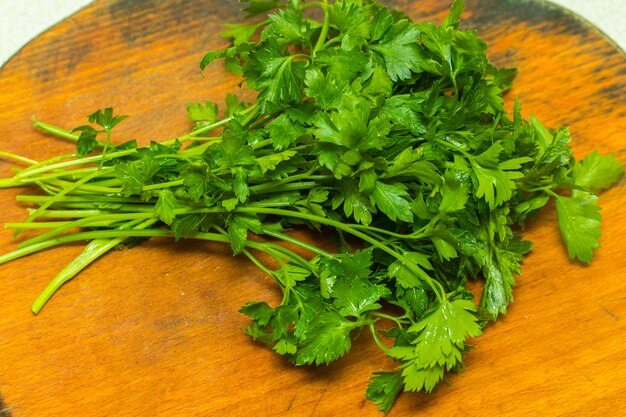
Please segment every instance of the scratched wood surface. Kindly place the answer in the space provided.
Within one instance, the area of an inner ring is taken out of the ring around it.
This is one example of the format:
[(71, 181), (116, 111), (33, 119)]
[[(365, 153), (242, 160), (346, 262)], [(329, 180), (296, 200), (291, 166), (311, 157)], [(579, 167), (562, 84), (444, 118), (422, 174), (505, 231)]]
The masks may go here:
[[(78, 245), (54, 249), (0, 267), (0, 392), (4, 402), (0, 416), (31, 417), (64, 416), (375, 416), (380, 413), (363, 396), (371, 371), (393, 369), (367, 335), (355, 342), (351, 353), (330, 367), (296, 368), (242, 334), (246, 319), (236, 311), (246, 300), (277, 300), (276, 288), (245, 259), (232, 257), (227, 247), (214, 244), (173, 243), (154, 239), (136, 248), (106, 255), (61, 289), (38, 317), (28, 310), (36, 294), (82, 248)], [(623, 396), (626, 391), (626, 264), (623, 253), (626, 228), (624, 182), (601, 196), (604, 224), (601, 248), (590, 267), (568, 262), (557, 234), (554, 215), (547, 209), (523, 234), (537, 245), (524, 264), (509, 314), (488, 328), (467, 357), (466, 373), (453, 376), (432, 395), (402, 394), (389, 416), (422, 415), (487, 416), (577, 415), (626, 416)], [(222, 22), (241, 21), (238, 2), (210, 0), (100, 0), (33, 40), (0, 70), (0, 148), (36, 159), (71, 151), (71, 145), (31, 129), (30, 116), (69, 127), (83, 123), (86, 114), (108, 105), (133, 116), (118, 127), (118, 138), (137, 138), (140, 142), (175, 137), (190, 128), (183, 111), (186, 103), (223, 99), (239, 82), (214, 64), (201, 76), (197, 65), (204, 52), (225, 44), (217, 35)], [(535, 1), (469, 0), (463, 27), (476, 29), (490, 44), (489, 54), (496, 64), (519, 67), (519, 78), (507, 99), (520, 98), (525, 114), (534, 113), (549, 126), (569, 125), (577, 157), (597, 148), (626, 160), (626, 57), (594, 28), (553, 6)], [(415, 18), (441, 20), (450, 1), (443, 0), (406, 0), (393, 3)], [(0, 222), (23, 220), (25, 207), (16, 204), (13, 197), (24, 190), (0, 191)], [(6, 252), (16, 247), (9, 230), (0, 230), (0, 251)], [(9, 175), (10, 163), (0, 160), (0, 175)]]

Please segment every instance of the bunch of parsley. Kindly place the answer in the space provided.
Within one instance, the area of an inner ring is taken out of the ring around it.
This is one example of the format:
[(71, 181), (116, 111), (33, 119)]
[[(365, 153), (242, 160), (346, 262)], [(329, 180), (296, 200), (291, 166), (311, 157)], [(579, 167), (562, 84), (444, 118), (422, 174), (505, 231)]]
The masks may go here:
[[(302, 1), (251, 0), (245, 9), (251, 17), (272, 11), (266, 19), (250, 24), (229, 24), (223, 35), (233, 39), (232, 46), (206, 54), (201, 64), (202, 69), (218, 58), (256, 94), (255, 104), (240, 103), (238, 97), (229, 94), (222, 116), (213, 102), (188, 105), (188, 115), (195, 126), (189, 135), (140, 148), (132, 141), (113, 146), (110, 131), (124, 119), (109, 108), (90, 114), (88, 124), (69, 131), (37, 121), (35, 126), (77, 142), (78, 154), (39, 162), (6, 153), (2, 154), (31, 165), (0, 183), (3, 187), (38, 184), (48, 195), (18, 197), (37, 206), (26, 221), (6, 225), (19, 231), (26, 228), (48, 230), (21, 243), (17, 250), (0, 257), (1, 263), (68, 241), (90, 240), (84, 252), (56, 277), (33, 304), (37, 313), (57, 288), (104, 253), (121, 244), (153, 236), (212, 240), (230, 244), (234, 253), (244, 255), (274, 279), (284, 295), (280, 304), (272, 306), (263, 301), (250, 302), (240, 309), (251, 321), (246, 332), (298, 365), (327, 364), (346, 354), (363, 330), (369, 331), (380, 349), (399, 363), (396, 370), (374, 373), (365, 395), (387, 413), (401, 391), (432, 391), (448, 371), (461, 370), (469, 339), (480, 335), (484, 325), (506, 311), (523, 258), (532, 246), (515, 232), (551, 199), (555, 199), (559, 225), (570, 258), (589, 263), (600, 236), (600, 217), (596, 194), (620, 179), (625, 170), (613, 157), (593, 153), (579, 162), (573, 160), (567, 129), (548, 130), (537, 119), (524, 120), (517, 103), (511, 117), (504, 111), (502, 94), (511, 86), (515, 70), (495, 68), (486, 57), (487, 46), (475, 32), (458, 30), (463, 1), (455, 0), (442, 25), (414, 22), (402, 13), (371, 0)], [(304, 226), (333, 236), (337, 245), (333, 253), (295, 238), (288, 230)], [(473, 279), (484, 279), (483, 294), (476, 305), (465, 284)], [(267, 254), (272, 264), (260, 261), (259, 253)], [(300, 246), (310, 257), (287, 248)]]

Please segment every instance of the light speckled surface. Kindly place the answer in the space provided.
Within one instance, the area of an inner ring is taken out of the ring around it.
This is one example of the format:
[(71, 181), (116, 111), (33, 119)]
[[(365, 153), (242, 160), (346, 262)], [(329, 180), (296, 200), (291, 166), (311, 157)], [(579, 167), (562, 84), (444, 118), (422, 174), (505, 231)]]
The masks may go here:
[(4, 63), (30, 40), (50, 27), (90, 3), (90, 0), (0, 0), (0, 64)]
[[(51, 26), (88, 4), (91, 0), (0, 0), (0, 64), (4, 63), (28, 41)], [(626, 26), (624, 22), (626, 15), (626, 0), (551, 0), (554, 2), (568, 8), (596, 25), (624, 49), (626, 49)]]
[(553, 2), (571, 10), (578, 14), (598, 27), (618, 44), (622, 49), (626, 50), (626, 24), (623, 22), (626, 17), (626, 0), (550, 0)]

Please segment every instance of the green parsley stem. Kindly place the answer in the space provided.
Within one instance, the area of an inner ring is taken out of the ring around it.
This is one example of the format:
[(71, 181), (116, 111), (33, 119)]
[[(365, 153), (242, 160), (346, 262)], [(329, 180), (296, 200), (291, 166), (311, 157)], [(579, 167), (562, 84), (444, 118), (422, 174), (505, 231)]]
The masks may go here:
[[(150, 213), (154, 213), (154, 206), (150, 204), (137, 204), (132, 202), (127, 204), (119, 203), (112, 203), (96, 201), (82, 202), (62, 202), (55, 202), (50, 206), (54, 209), (47, 209), (41, 212), (38, 216), (51, 217), (55, 217), (56, 212), (66, 213), (65, 218), (80, 217), (87, 217), (87, 214), (83, 215), (82, 212), (93, 211), (97, 214), (111, 214), (135, 212)], [(29, 208), (27, 212), (32, 213), (37, 209)], [(53, 214), (47, 215), (48, 211)]]
[(115, 190), (119, 190), (119, 186), (122, 182), (116, 177), (111, 177), (107, 179), (98, 179), (97, 181), (93, 181), (89, 183), (89, 185), (112, 189), (111, 186), (116, 186)]
[(323, 0), (321, 7), (324, 12), (324, 19), (318, 40), (311, 54), (311, 55), (315, 55), (318, 50), (322, 49), (327, 37), (330, 25), (330, 18), (328, 9), (329, 5), (328, 0)]
[(437, 137), (436, 142), (454, 151), (458, 152), (462, 154), (469, 159), (473, 158), (473, 156), (463, 149), (457, 145), (453, 143), (452, 143), (438, 138)]
[(323, 2), (319, 2), (313, 2), (301, 4), (300, 7), (303, 11), (304, 10), (311, 8), (318, 7), (322, 8), (323, 6)]
[[(122, 190), (118, 188), (103, 187), (89, 183), (87, 184), (82, 184), (73, 191), (72, 192), (73, 195), (84, 195), (105, 194), (117, 194)], [(60, 180), (55, 180), (53, 181), (45, 181), (37, 182), (38, 185), (51, 194), (56, 194), (61, 190), (76, 183)], [(22, 183), (19, 185), (24, 185), (27, 183)]]
[(440, 300), (443, 300), (445, 292), (441, 284), (427, 274), (415, 265), (407, 258), (402, 254), (373, 238), (368, 234), (356, 229), (350, 225), (311, 214), (296, 211), (270, 208), (250, 207), (238, 207), (233, 211), (243, 213), (261, 213), (280, 216), (297, 218), (312, 221), (318, 223), (327, 225), (346, 232), (360, 239), (385, 252), (404, 263), (405, 267), (423, 281), (427, 283)]
[[(147, 203), (139, 198), (98, 195), (93, 197), (77, 196), (64, 196), (56, 200), (55, 203), (108, 203)], [(32, 202), (38, 204), (42, 204), (48, 201), (52, 197), (48, 196), (18, 195), (15, 199), (19, 202)]]
[[(238, 212), (260, 212), (277, 215), (294, 217), (317, 222), (338, 228), (364, 240), (404, 262), (406, 266), (432, 287), (436, 294), (440, 295), (441, 290), (433, 287), (432, 279), (420, 270), (413, 268), (411, 263), (401, 254), (373, 238), (369, 235), (356, 229), (353, 225), (348, 225), (332, 220), (313, 215), (293, 211), (259, 207), (241, 207), (234, 210)], [(140, 213), (135, 212), (131, 213), (104, 214), (86, 217), (70, 222), (65, 222), (55, 229), (25, 241), (20, 244), (18, 248), (27, 248), (44, 242), (64, 232), (73, 228), (89, 226), (107, 221), (112, 223), (127, 220), (152, 219), (156, 221), (156, 214), (151, 210)], [(268, 235), (295, 244), (320, 255), (333, 257), (332, 254), (280, 233), (267, 230), (263, 231)], [(193, 210), (186, 209), (174, 210), (180, 214), (219, 212), (225, 211), (220, 208), (202, 208)], [(66, 239), (65, 235), (56, 239)], [(258, 248), (257, 244), (250, 243)], [(145, 232), (141, 235), (146, 236)], [(88, 236), (83, 234), (84, 238)]]
[(27, 177), (21, 180), (22, 183), (30, 183), (46, 181), (52, 179), (69, 177), (69, 179), (75, 179), (83, 174), (92, 172), (97, 171), (100, 167), (88, 167), (80, 169), (59, 171), (54, 172), (44, 175), (32, 177)]
[(251, 148), (255, 150), (260, 149), (268, 145), (272, 144), (272, 140), (270, 139), (267, 139), (251, 144)]
[[(281, 265), (283, 265), (281, 258), (285, 259), (293, 263), (297, 264), (314, 273), (316, 272), (311, 266), (310, 262), (305, 259), (291, 250), (285, 247), (269, 242), (259, 242), (248, 240), (246, 246), (265, 253), (273, 257), (275, 261)], [(228, 237), (228, 233), (220, 226), (216, 226), (215, 229), (223, 235)], [(277, 277), (275, 276), (275, 272), (267, 268), (263, 268), (269, 275), (274, 277), (278, 281)], [(263, 230), (265, 235), (267, 230)], [(300, 241), (295, 240), (295, 244)]]
[(264, 125), (269, 121), (275, 117), (272, 115), (261, 115), (258, 119), (249, 125), (249, 129), (252, 130), (260, 127)]
[(336, 43), (341, 42), (342, 38), (340, 37), (336, 37), (327, 41), (322, 47), (322, 49), (325, 49), (330, 46)]
[[(82, 184), (73, 191), (72, 194), (86, 194), (90, 195), (95, 194), (116, 194), (121, 192), (121, 188), (117, 187), (117, 188), (106, 187), (90, 182)], [(79, 176), (75, 182), (59, 179), (44, 179), (34, 182), (29, 180), (21, 183), (22, 185), (27, 184), (35, 183), (40, 185), (45, 184), (50, 187), (57, 187), (59, 190), (68, 187), (70, 187), (83, 177)], [(95, 170), (90, 172), (97, 174), (97, 175), (91, 177), (94, 178), (106, 174)], [(108, 170), (113, 171), (113, 169), (102, 168)]]
[[(308, 264), (308, 261), (298, 255), (294, 252), (286, 248), (274, 243), (266, 242), (257, 242), (263, 246), (262, 252), (263, 251), (273, 257), (276, 262), (282, 267), (286, 264), (282, 261), (285, 260), (291, 262), (295, 264), (304, 265)], [(311, 269), (310, 265), (305, 269)]]
[[(75, 183), (72, 184), (59, 190), (57, 194), (53, 196), (32, 213), (30, 215), (25, 221), (26, 223), (31, 222), (37, 218), (40, 212), (41, 212), (50, 206), (54, 201), (84, 184), (95, 177), (95, 176), (100, 173), (96, 172), (91, 174), (84, 177)], [(17, 229), (14, 234), (14, 237), (18, 235), (21, 229)]]
[(382, 343), (377, 334), (376, 329), (374, 323), (370, 323), (369, 326), (370, 331), (372, 335), (373, 339), (378, 347), (385, 352), (388, 356), (390, 353), (390, 349)]
[[(62, 218), (70, 218), (87, 217), (110, 213), (114, 213), (101, 210), (93, 209), (86, 209), (82, 210), (78, 209), (79, 210), (45, 210), (39, 214), (39, 217)], [(36, 210), (29, 208), (27, 210), (30, 214)]]
[(266, 202), (263, 201), (259, 202), (251, 202), (245, 203), (248, 205), (246, 206), (255, 207), (267, 207), (271, 208), (272, 207), (276, 208), (283, 207), (292, 207), (293, 203), (289, 201), (279, 202)]
[(61, 236), (41, 242), (25, 247), (18, 247), (18, 249), (0, 256), (0, 265), (36, 252), (52, 247), (71, 242), (96, 239), (100, 238), (127, 237), (134, 237), (138, 234), (128, 230), (124, 231), (116, 230), (78, 232)]
[(247, 116), (242, 122), (242, 126), (246, 126), (255, 119), (260, 111), (260, 106), (256, 105), (251, 107), (248, 109), (252, 109)]
[(0, 151), (0, 157), (2, 157), (10, 159), (27, 164), (31, 165), (35, 165), (39, 162), (19, 155), (4, 151)]
[(156, 190), (173, 187), (181, 185), (183, 185), (184, 181), (182, 180), (174, 180), (176, 181), (172, 181), (161, 183), (153, 184), (145, 186), (142, 187), (142, 191), (149, 191)]
[(18, 173), (27, 172), (46, 166), (52, 165), (64, 160), (70, 159), (74, 159), (78, 156), (75, 154), (65, 154), (67, 155), (62, 155), (45, 160), (37, 163), (25, 169), (19, 171)]
[[(282, 268), (284, 265), (280, 258), (282, 257), (307, 269), (313, 273), (315, 272), (310, 263), (293, 252), (288, 249), (278, 245), (257, 242), (253, 242), (252, 245), (247, 245), (248, 246), (266, 253), (274, 258), (274, 259)], [(262, 263), (246, 249), (242, 249), (242, 253), (250, 259), (253, 263), (277, 282), (283, 293), (283, 298), (280, 304), (285, 304), (292, 292), (289, 286), (281, 280), (278, 271), (271, 270)], [(262, 248), (258, 247), (259, 244), (264, 246)], [(248, 244), (252, 243), (248, 241)]]
[[(31, 119), (34, 127), (58, 137), (66, 139), (74, 142), (78, 142), (79, 135), (57, 126), (42, 122), (38, 121), (34, 117)], [(99, 141), (98, 144), (99, 146), (103, 146), (105, 144)]]
[[(112, 172), (112, 170), (107, 169), (104, 171), (99, 167), (88, 167), (90, 168), (85, 168), (60, 172), (56, 172), (49, 174), (44, 175), (37, 177), (27, 177), (18, 181), (21, 184), (31, 184), (41, 182), (52, 182), (49, 180), (62, 179), (76, 179), (80, 178), (85, 174), (87, 174), (98, 171), (99, 175), (104, 175), (108, 172)], [(94, 189), (95, 191), (107, 193), (116, 192), (108, 189), (103, 188), (101, 189)], [(94, 186), (93, 183), (88, 185)]]
[(288, 235), (266, 228), (264, 228), (261, 233), (301, 247), (313, 253), (330, 258), (336, 257), (335, 255), (328, 252), (313, 245), (307, 243)]
[[(270, 243), (262, 242), (258, 242), (247, 240), (246, 246), (260, 251), (269, 255), (280, 265), (282, 265), (281, 258), (274, 249), (277, 247), (283, 249), (282, 247)], [(279, 284), (284, 293), (285, 289), (284, 283), (281, 282), (276, 273), (261, 262), (245, 248), (241, 252), (245, 255), (258, 267), (267, 274), (275, 279)], [(221, 235), (226, 237), (230, 241), (227, 231), (219, 226), (214, 227)], [(289, 253), (281, 253), (282, 257), (291, 260), (293, 252)]]
[(379, 236), (375, 236), (382, 241), (387, 241), (391, 238), (396, 238), (409, 240), (415, 240), (420, 239), (425, 237), (426, 235), (418, 231), (407, 234), (398, 233), (368, 225), (368, 226), (360, 224), (354, 224), (351, 226), (357, 229), (362, 229), (366, 231), (371, 234), (376, 233), (389, 236), (387, 240)]
[[(227, 124), (234, 119), (234, 115), (211, 124), (204, 126), (177, 138), (162, 142), (163, 145), (170, 146), (176, 143), (176, 141), (182, 142), (196, 139), (197, 136), (223, 126)], [(34, 126), (39, 129), (56, 136), (76, 142), (79, 137), (79, 135), (57, 126), (38, 121), (33, 118), (32, 121)], [(258, 111), (258, 105), (255, 104), (240, 112), (239, 114), (245, 114)], [(112, 153), (105, 157), (112, 158), (118, 157), (117, 153)], [(103, 148), (106, 144), (106, 142), (98, 141), (98, 146)], [(97, 160), (106, 155), (98, 155), (90, 158), (97, 158)]]
[(546, 188), (542, 190), (547, 194), (556, 199), (560, 198), (560, 196), (555, 192), (548, 188)]
[[(55, 229), (26, 240), (19, 244), (18, 248), (29, 246), (49, 239), (73, 228), (87, 227), (96, 222), (108, 221), (115, 222), (125, 221), (139, 219), (159, 219), (152, 206), (150, 209), (143, 212), (117, 213), (113, 214), (105, 214), (81, 218), (68, 223)], [(218, 213), (227, 211), (225, 209), (216, 207), (204, 208), (193, 209), (185, 208), (173, 210), (175, 215), (186, 214)], [(33, 213), (38, 215), (45, 203)]]
[(525, 192), (531, 193), (538, 192), (544, 192), (547, 194), (552, 195), (551, 193), (555, 194), (552, 190), (551, 186), (555, 186), (552, 184), (548, 184), (550, 185), (538, 186), (529, 188), (525, 187), (520, 187), (521, 190)]
[[(54, 238), (25, 247), (21, 247), (16, 250), (6, 254), (0, 255), (0, 264), (2, 264), (39, 251), (55, 246), (71, 242), (100, 239), (143, 237), (167, 237), (171, 238), (175, 237), (175, 233), (171, 230), (159, 229), (145, 229), (146, 225), (143, 229), (138, 227), (132, 228), (88, 231), (62, 235)], [(189, 236), (189, 238), (219, 242), (224, 243), (230, 243), (230, 237), (221, 234), (205, 232), (198, 232)], [(264, 243), (252, 241), (248, 241), (247, 246), (253, 249), (264, 250)], [(135, 219), (138, 221), (145, 220), (145, 224), (153, 224), (159, 219), (151, 218), (149, 219)]]
[[(34, 314), (38, 314), (45, 304), (58, 289), (65, 283), (98, 258), (124, 241), (127, 237), (118, 237), (111, 239), (95, 239), (90, 242), (79, 256), (62, 270), (46, 287), (39, 295), (33, 304), (31, 308)], [(156, 220), (151, 219), (140, 223), (138, 220), (133, 220), (119, 227), (118, 230), (122, 230), (133, 227), (137, 229), (142, 229), (150, 226), (156, 222)]]
[[(231, 116), (211, 124), (202, 127), (192, 131), (191, 133), (181, 136), (177, 138), (162, 142), (160, 143), (166, 146), (170, 146), (176, 143), (176, 141), (183, 142), (189, 140), (193, 140), (197, 136), (223, 126), (227, 124), (233, 120), (235, 116)], [(238, 113), (239, 115), (243, 115), (251, 112), (255, 114), (258, 110), (258, 103), (251, 106)]]
[(261, 184), (249, 187), (250, 191), (255, 194), (270, 193), (289, 191), (301, 190), (310, 189), (320, 185), (315, 181), (302, 181), (304, 182), (292, 183), (285, 183), (278, 185), (273, 185), (273, 181), (265, 184)]
[(131, 213), (109, 214), (95, 216), (78, 219), (56, 228), (47, 232), (21, 242), (18, 246), (18, 248), (26, 247), (49, 239), (73, 228), (86, 227), (94, 223), (105, 221), (126, 221), (144, 219), (151, 219), (158, 218), (153, 210), (152, 212), (140, 213)]
[(394, 322), (399, 328), (403, 328), (404, 325), (407, 324), (407, 321), (402, 319), (401, 317), (397, 317), (382, 313), (375, 311), (377, 312), (372, 312), (371, 314), (376, 316), (377, 317), (387, 319)]
[(17, 181), (13, 178), (3, 178), (1, 179), (0, 180), (0, 188), (11, 188), (16, 187), (21, 185), (21, 182)]
[[(313, 172), (315, 172), (315, 168), (312, 168), (307, 171), (301, 174), (290, 176), (283, 179), (271, 181), (267, 182), (268, 183), (259, 184), (249, 187), (251, 192), (261, 193), (274, 190), (277, 187), (284, 185), (284, 184), (296, 182), (305, 179), (312, 179), (318, 181), (326, 179), (332, 179), (333, 177), (329, 175), (324, 175), (312, 176)], [(307, 188), (312, 188), (310, 187), (304, 187)]]
[(100, 161), (99, 166), (102, 167), (104, 163), (105, 159), (105, 157), (107, 154), (108, 149), (111, 143), (111, 135), (110, 130), (109, 128), (105, 129), (105, 130), (107, 138), (102, 151), (102, 158)]
[[(71, 222), (67, 221), (54, 221), (52, 222), (28, 222), (30, 223), (21, 222), (5, 223), (4, 227), (7, 229), (51, 229), (66, 226)], [(116, 222), (114, 221), (101, 221), (97, 222), (90, 223), (89, 227), (107, 227)]]
[[(260, 270), (264, 272), (268, 275), (272, 277), (274, 277), (274, 271), (273, 271), (267, 267), (261, 262), (248, 250), (244, 248), (241, 252), (242, 253), (257, 266)], [(282, 288), (282, 286), (279, 281), (279, 286), (280, 284)]]
[[(103, 157), (103, 155), (97, 155), (89, 157), (85, 157), (78, 159), (73, 159), (69, 161), (35, 167), (35, 166), (24, 169), (18, 174), (15, 177), (20, 179), (40, 173), (82, 165), (99, 162)], [(134, 153), (137, 149), (127, 149), (127, 150), (112, 152), (105, 156), (110, 159), (126, 156)]]

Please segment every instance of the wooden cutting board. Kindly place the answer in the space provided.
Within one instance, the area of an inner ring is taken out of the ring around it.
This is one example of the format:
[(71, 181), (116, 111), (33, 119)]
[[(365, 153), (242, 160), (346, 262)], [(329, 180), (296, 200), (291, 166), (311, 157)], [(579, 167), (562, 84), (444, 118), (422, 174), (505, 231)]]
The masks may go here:
[[(277, 300), (277, 291), (266, 277), (245, 259), (231, 256), (229, 248), (215, 244), (179, 243), (153, 239), (137, 248), (108, 254), (59, 291), (38, 317), (28, 307), (47, 282), (82, 249), (79, 245), (57, 248), (0, 267), (0, 389), (4, 403), (0, 416), (31, 417), (64, 416), (378, 416), (378, 411), (363, 395), (371, 372), (393, 369), (367, 335), (355, 342), (351, 353), (330, 367), (296, 368), (242, 333), (247, 319), (236, 311), (248, 300)], [(537, 244), (523, 266), (509, 314), (488, 328), (467, 358), (467, 369), (463, 375), (454, 375), (433, 394), (403, 394), (389, 415), (508, 416), (626, 416), (624, 397), (626, 390), (626, 268), (623, 239), (626, 234), (626, 190), (623, 183), (601, 196), (604, 221), (600, 250), (590, 267), (568, 261), (558, 236), (553, 212), (547, 209), (523, 234)], [(99, 0), (30, 42), (0, 70), (0, 148), (36, 159), (71, 151), (72, 145), (38, 132), (30, 127), (30, 117), (69, 127), (84, 123), (86, 114), (109, 105), (131, 117), (118, 128), (118, 138), (137, 138), (141, 143), (175, 137), (190, 128), (184, 109), (188, 102), (222, 101), (227, 92), (238, 90), (237, 79), (214, 64), (202, 75), (197, 66), (204, 52), (226, 43), (218, 37), (221, 23), (242, 21), (238, 2), (211, 0)], [(516, 66), (520, 74), (508, 100), (519, 97), (525, 114), (533, 113), (551, 127), (566, 125), (572, 129), (575, 154), (580, 157), (594, 149), (615, 153), (626, 162), (626, 58), (618, 48), (588, 24), (550, 4), (536, 1), (468, 0), (463, 27), (476, 29), (490, 44), (489, 56), (499, 65)], [(450, 2), (446, 0), (406, 0), (393, 2), (414, 18), (441, 21)], [(13, 196), (26, 190), (1, 190), (0, 195), (0, 222), (23, 220), (25, 207), (16, 204)], [(10, 230), (0, 230), (0, 252), (15, 248)], [(8, 176), (11, 164), (0, 160), (0, 175)]]

